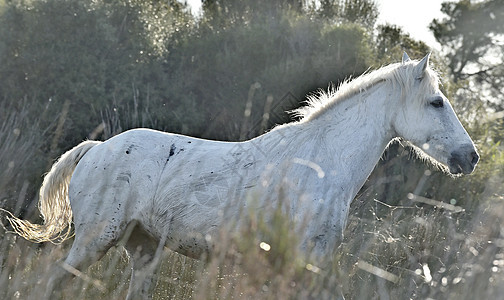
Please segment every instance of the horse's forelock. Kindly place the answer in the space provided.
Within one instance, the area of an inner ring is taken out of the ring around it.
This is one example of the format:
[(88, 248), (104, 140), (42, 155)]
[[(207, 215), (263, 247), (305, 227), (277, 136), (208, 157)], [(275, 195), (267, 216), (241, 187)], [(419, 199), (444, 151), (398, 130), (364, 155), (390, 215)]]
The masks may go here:
[(419, 84), (417, 82), (419, 79), (415, 73), (415, 68), (419, 61), (409, 61), (409, 62), (401, 64), (401, 66), (395, 69), (393, 73), (394, 85), (398, 84), (401, 88), (401, 92), (403, 100), (405, 99), (406, 95), (411, 95), (415, 93), (412, 98), (418, 101), (416, 104), (421, 105), (425, 99), (420, 95), (432, 94), (436, 92), (439, 86), (439, 77), (436, 71), (428, 67), (425, 71)]

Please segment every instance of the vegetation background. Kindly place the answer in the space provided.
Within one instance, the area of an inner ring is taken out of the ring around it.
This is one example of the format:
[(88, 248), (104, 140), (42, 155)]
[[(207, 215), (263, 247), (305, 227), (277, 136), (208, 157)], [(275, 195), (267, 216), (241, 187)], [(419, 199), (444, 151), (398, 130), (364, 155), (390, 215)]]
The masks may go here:
[[(173, 0), (0, 0), (0, 206), (31, 220), (38, 220), (37, 193), (43, 175), (59, 155), (86, 138), (103, 140), (132, 127), (144, 127), (220, 140), (241, 140), (257, 136), (277, 124), (290, 121), (285, 111), (298, 107), (308, 93), (392, 62), (397, 62), (405, 50), (413, 58), (420, 58), (432, 49), (392, 24), (376, 26), (377, 4), (371, 0), (203, 0), (201, 15), (192, 15), (186, 4)], [(474, 175), (453, 179), (415, 159), (410, 148), (397, 144), (390, 147), (353, 204), (351, 217), (343, 244), (334, 253), (333, 266), (307, 265), (293, 247), (295, 237), (288, 220), (279, 213), (272, 226), (263, 222), (260, 214), (245, 216), (248, 223), (238, 237), (224, 234), (215, 254), (205, 262), (195, 261), (166, 250), (155, 295), (156, 299), (216, 299), (239, 298), (268, 299), (331, 299), (340, 294), (349, 299), (495, 299), (504, 294), (504, 210), (503, 195), (504, 158), (500, 142), (504, 133), (502, 96), (504, 73), (504, 3), (499, 0), (470, 1), (464, 0), (443, 3), (445, 18), (432, 21), (430, 28), (443, 48), (433, 53), (433, 64), (443, 77), (443, 88), (475, 141), (482, 159)], [(64, 254), (69, 245), (40, 245), (28, 243), (7, 232), (9, 228), (2, 217), (5, 226), (0, 231), (0, 299), (32, 299), (41, 293), (50, 267)], [(65, 297), (121, 299), (125, 295), (130, 274), (121, 248), (111, 250), (105, 258), (88, 270), (74, 271), (75, 283), (65, 291)], [(271, 246), (267, 252), (260, 242)]]

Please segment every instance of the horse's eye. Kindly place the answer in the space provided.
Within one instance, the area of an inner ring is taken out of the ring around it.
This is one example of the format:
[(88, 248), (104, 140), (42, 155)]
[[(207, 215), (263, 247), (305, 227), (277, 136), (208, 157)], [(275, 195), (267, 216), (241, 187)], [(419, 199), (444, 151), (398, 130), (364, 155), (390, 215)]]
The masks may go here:
[(435, 100), (430, 103), (433, 107), (438, 108), (442, 108), (444, 106), (443, 101), (443, 99), (437, 99)]

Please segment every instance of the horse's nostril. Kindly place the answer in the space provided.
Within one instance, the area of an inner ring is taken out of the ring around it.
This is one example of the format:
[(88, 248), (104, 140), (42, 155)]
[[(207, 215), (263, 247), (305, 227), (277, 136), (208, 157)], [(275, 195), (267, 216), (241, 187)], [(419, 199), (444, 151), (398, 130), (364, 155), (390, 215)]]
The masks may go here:
[(471, 162), (474, 166), (479, 160), (479, 155), (474, 151), (470, 153), (471, 157)]

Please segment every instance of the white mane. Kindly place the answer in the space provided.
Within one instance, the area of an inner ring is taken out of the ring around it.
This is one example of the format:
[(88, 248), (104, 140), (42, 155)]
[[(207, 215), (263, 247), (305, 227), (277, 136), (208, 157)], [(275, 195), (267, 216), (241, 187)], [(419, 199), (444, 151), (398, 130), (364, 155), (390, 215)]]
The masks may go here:
[[(386, 66), (368, 73), (367, 71), (357, 78), (343, 81), (337, 89), (332, 83), (326, 91), (321, 89), (316, 92), (307, 96), (306, 105), (292, 111), (291, 113), (302, 121), (308, 121), (319, 116), (322, 113), (336, 104), (376, 85), (382, 83), (392, 84), (394, 87), (399, 86), (402, 90), (403, 95), (410, 93), (414, 85), (415, 77), (412, 70), (419, 61), (409, 61), (405, 63), (397, 63)], [(429, 90), (433, 93), (438, 86), (438, 75), (432, 69), (428, 68), (426, 74), (426, 80), (422, 80), (419, 91), (425, 91)]]

